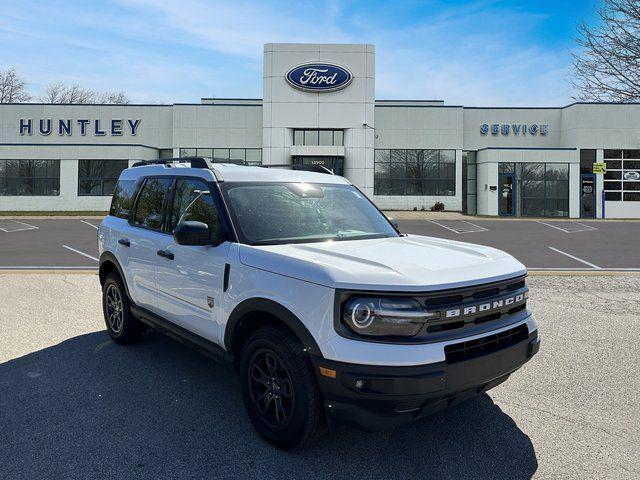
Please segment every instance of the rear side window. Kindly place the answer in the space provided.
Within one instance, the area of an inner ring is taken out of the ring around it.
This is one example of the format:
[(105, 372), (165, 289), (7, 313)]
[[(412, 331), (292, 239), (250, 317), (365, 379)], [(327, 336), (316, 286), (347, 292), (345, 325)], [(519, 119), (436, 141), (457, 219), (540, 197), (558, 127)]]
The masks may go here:
[(133, 222), (136, 225), (156, 230), (160, 230), (162, 223), (162, 216), (164, 199), (172, 183), (172, 179), (168, 178), (148, 178), (142, 187), (136, 206)]
[(186, 221), (197, 221), (207, 224), (211, 232), (212, 238), (221, 238), (222, 232), (219, 216), (209, 188), (205, 182), (194, 179), (178, 179), (176, 185), (172, 211), (168, 221), (169, 231), (172, 232), (179, 223)]
[(112, 199), (109, 215), (124, 219), (128, 219), (132, 207), (136, 186), (136, 180), (118, 180)]

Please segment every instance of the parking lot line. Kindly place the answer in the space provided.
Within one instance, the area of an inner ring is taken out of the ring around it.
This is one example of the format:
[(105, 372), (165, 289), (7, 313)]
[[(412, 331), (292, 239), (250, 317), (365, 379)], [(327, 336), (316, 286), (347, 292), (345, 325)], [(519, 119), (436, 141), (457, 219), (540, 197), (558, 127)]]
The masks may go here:
[(62, 247), (63, 247), (78, 254), (93, 260), (97, 262), (99, 261), (99, 259), (95, 257), (88, 254), (66, 245), (62, 245)]
[(584, 260), (580, 258), (558, 249), (550, 246), (548, 246), (548, 248), (556, 252), (566, 256), (591, 267), (594, 269), (600, 270), (603, 268)]
[(13, 228), (5, 223), (1, 224), (5, 226), (9, 226), (9, 229), (1, 227), (0, 228), (3, 232), (7, 233), (11, 233), (21, 231), (39, 229), (39, 227), (19, 221), (15, 220), (5, 220), (0, 222), (11, 222), (11, 226), (12, 225), (18, 224), (23, 226), (23, 228)]
[(539, 223), (554, 229), (559, 230), (565, 233), (575, 233), (580, 232), (597, 230), (597, 228), (589, 225), (584, 224), (580, 222), (571, 222), (571, 225), (577, 225), (583, 228), (569, 230), (553, 224), (537, 220), (537, 223)]
[[(449, 221), (448, 223), (449, 225), (434, 220), (430, 220), (430, 222), (457, 234), (466, 233), (471, 233), (488, 231), (488, 229), (468, 221), (461, 220), (459, 221)], [(454, 228), (457, 226), (461, 227), (463, 228)], [(467, 225), (471, 228), (465, 226)]]
[(98, 226), (95, 225), (85, 220), (80, 220), (80, 222), (84, 223), (96, 229), (98, 229)]

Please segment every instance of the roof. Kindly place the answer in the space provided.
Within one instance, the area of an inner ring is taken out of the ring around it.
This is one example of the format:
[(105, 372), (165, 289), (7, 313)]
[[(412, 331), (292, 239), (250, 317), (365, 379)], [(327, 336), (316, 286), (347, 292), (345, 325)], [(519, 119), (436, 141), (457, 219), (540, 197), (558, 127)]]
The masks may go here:
[(271, 168), (247, 166), (232, 164), (214, 163), (211, 170), (204, 168), (193, 168), (184, 163), (171, 163), (167, 164), (153, 164), (128, 168), (122, 172), (121, 179), (135, 179), (145, 175), (162, 175), (195, 176), (210, 180), (218, 179), (218, 181), (235, 182), (302, 182), (332, 184), (351, 184), (345, 178), (335, 175), (298, 170), (292, 170), (284, 168)]
[(282, 168), (269, 168), (237, 165), (233, 164), (219, 164), (217, 163), (212, 166), (220, 175), (223, 181), (234, 182), (303, 182), (333, 184), (351, 184), (347, 180), (342, 177), (334, 175), (298, 170), (293, 170)]

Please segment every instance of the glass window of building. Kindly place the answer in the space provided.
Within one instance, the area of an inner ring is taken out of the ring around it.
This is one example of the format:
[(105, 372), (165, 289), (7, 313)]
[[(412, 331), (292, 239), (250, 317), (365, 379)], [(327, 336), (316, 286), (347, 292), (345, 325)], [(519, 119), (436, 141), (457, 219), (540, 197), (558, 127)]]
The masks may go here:
[(245, 156), (245, 161), (247, 165), (262, 165), (262, 149), (257, 148), (255, 149), (246, 149)]
[(455, 196), (455, 150), (399, 149), (375, 150), (374, 187), (374, 195), (405, 196)]
[(206, 158), (210, 160), (213, 158), (213, 149), (209, 148), (200, 148), (196, 149), (196, 156)]
[(9, 196), (58, 196), (60, 193), (60, 160), (32, 160), (26, 159), (14, 160), (6, 159), (0, 161), (0, 195)]
[(229, 158), (229, 149), (227, 148), (217, 148), (213, 149), (213, 159), (216, 160), (228, 160)]
[(514, 173), (516, 183), (515, 192), (515, 215), (520, 216), (549, 217), (567, 217), (569, 213), (569, 165), (565, 163), (499, 163), (499, 173)]
[(235, 148), (236, 149), (232, 148), (230, 151), (229, 158), (232, 163), (236, 163), (243, 164), (245, 163), (245, 149)]
[(319, 131), (317, 130), (306, 130), (304, 133), (304, 145), (312, 146), (316, 146), (319, 145)]
[(196, 149), (188, 148), (180, 148), (179, 153), (180, 157), (195, 156), (206, 158), (210, 160), (214, 163), (234, 163), (248, 165), (262, 165), (262, 148), (200, 148)]
[(294, 145), (318, 146), (343, 146), (344, 142), (344, 134), (343, 130), (329, 130), (307, 129), (296, 129), (294, 132)]
[(78, 196), (108, 196), (113, 194), (117, 180), (121, 172), (128, 167), (128, 160), (85, 160), (83, 159), (78, 161)]
[(477, 213), (477, 165), (476, 163), (477, 151), (463, 151), (462, 156), (462, 172), (463, 202), (462, 209), (463, 213), (474, 215)]
[(607, 167), (604, 176), (604, 186), (605, 200), (614, 201), (621, 201), (636, 202), (640, 201), (640, 150), (604, 150), (604, 161)]
[(161, 159), (172, 158), (173, 156), (173, 149), (160, 149), (158, 152), (158, 158)]
[(596, 161), (596, 149), (580, 149), (580, 174), (593, 174), (593, 165)]

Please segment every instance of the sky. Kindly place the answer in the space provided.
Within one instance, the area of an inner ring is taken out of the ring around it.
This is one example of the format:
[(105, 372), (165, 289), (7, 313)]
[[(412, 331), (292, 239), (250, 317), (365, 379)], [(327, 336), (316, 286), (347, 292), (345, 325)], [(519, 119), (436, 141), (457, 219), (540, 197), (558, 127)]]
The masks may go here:
[(373, 43), (376, 47), (376, 99), (443, 99), (446, 104), (472, 106), (558, 106), (572, 102), (571, 69), (577, 26), (582, 20), (593, 23), (600, 0), (554, 1), (394, 1), (264, 1), (160, 0), (64, 1), (0, 0), (0, 70), (14, 66), (28, 83), (31, 93), (38, 97), (50, 82), (76, 83), (93, 90), (125, 91), (134, 103), (198, 103), (201, 97), (262, 98), (262, 55), (264, 43)]

